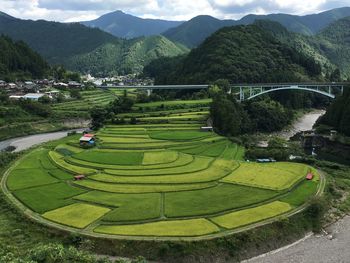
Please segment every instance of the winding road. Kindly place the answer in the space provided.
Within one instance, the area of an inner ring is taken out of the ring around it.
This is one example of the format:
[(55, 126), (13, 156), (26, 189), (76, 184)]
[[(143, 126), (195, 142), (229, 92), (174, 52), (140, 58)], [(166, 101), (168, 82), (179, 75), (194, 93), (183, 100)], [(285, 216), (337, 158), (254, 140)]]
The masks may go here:
[(313, 262), (322, 263), (350, 263), (350, 251), (349, 247), (350, 243), (350, 216), (348, 216), (328, 227), (325, 231), (329, 234), (319, 235), (311, 235), (296, 243), (281, 249), (274, 251), (268, 253), (249, 260), (243, 261), (245, 263), (277, 263), (281, 262), (286, 263), (315, 263)]

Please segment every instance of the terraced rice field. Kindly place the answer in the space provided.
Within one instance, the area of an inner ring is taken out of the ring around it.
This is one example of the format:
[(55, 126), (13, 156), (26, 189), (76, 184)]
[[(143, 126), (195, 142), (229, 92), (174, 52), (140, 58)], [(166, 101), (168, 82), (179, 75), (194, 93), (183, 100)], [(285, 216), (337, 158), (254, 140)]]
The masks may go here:
[[(148, 124), (116, 126), (108, 125), (97, 133), (98, 143), (96, 148), (85, 150), (79, 147), (78, 137), (65, 138), (58, 142), (45, 145), (27, 154), (9, 170), (6, 183), (7, 188), (16, 199), (44, 222), (51, 222), (59, 225), (68, 230), (78, 230), (82, 233), (122, 238), (160, 238), (164, 239), (181, 238), (208, 237), (227, 234), (236, 229), (287, 213), (304, 204), (317, 190), (320, 178), (316, 171), (312, 170), (316, 177), (311, 181), (306, 181), (305, 176), (312, 168), (302, 164), (286, 163), (256, 164), (243, 161), (244, 149), (225, 138), (211, 132), (201, 132), (198, 124), (168, 123), (166, 124)], [(86, 175), (84, 180), (75, 181), (72, 177), (79, 174)]]

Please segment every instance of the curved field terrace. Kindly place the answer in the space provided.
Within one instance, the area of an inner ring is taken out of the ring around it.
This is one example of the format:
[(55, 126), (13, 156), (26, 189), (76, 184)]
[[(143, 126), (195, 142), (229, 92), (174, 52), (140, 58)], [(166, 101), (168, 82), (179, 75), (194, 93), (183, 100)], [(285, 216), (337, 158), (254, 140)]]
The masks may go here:
[[(45, 224), (84, 234), (114, 238), (143, 239), (202, 239), (225, 235), (298, 211), (319, 189), (320, 176), (315, 169), (306, 165), (294, 163), (271, 163), (261, 164), (243, 161), (244, 152), (243, 148), (214, 133), (201, 131), (197, 124), (160, 124), (156, 125), (108, 126), (97, 132), (97, 147), (90, 149), (82, 149), (79, 144), (79, 135), (70, 136), (54, 143), (49, 143), (30, 152), (14, 164), (5, 175), (3, 183), (5, 193), (27, 214)], [(304, 179), (310, 171), (315, 177), (311, 180)], [(77, 175), (84, 175), (83, 180), (75, 180)]]

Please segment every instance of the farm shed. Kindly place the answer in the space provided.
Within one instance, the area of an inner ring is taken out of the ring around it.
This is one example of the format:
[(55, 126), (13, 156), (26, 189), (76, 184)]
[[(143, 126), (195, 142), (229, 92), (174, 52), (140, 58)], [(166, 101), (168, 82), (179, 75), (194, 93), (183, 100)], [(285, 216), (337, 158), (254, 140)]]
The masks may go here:
[(90, 137), (83, 135), (85, 136), (81, 137), (79, 141), (80, 141), (80, 144), (88, 144), (92, 145), (95, 144), (95, 139), (94, 137)]
[(306, 177), (307, 180), (312, 180), (314, 176), (311, 172), (309, 172)]
[(85, 179), (85, 175), (76, 175), (75, 177), (74, 175), (74, 180), (81, 180)]

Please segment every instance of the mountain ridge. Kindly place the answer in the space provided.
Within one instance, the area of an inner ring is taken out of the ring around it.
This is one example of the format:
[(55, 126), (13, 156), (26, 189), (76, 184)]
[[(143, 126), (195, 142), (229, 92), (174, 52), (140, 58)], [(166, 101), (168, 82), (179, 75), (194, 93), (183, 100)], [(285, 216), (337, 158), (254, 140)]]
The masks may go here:
[[(176, 28), (172, 28), (162, 34), (171, 40), (173, 40), (183, 44), (191, 48), (195, 47), (202, 43), (206, 38), (219, 29), (226, 26), (243, 25), (253, 24), (257, 20), (270, 20), (278, 22), (284, 26), (290, 31), (307, 35), (314, 35), (325, 27), (339, 19), (350, 16), (350, 7), (344, 7), (321, 12), (321, 13), (302, 16), (283, 14), (256, 15), (250, 14), (238, 20), (221, 20), (213, 17), (204, 20), (200, 20), (196, 17), (182, 24)], [(212, 26), (212, 18), (216, 19), (219, 24), (214, 29)], [(197, 30), (198, 27), (205, 28), (204, 33)], [(195, 23), (195, 26), (191, 25)]]
[(85, 21), (79, 22), (85, 25), (91, 27), (96, 27), (109, 33), (117, 37), (125, 38), (129, 39), (144, 36), (158, 35), (170, 28), (180, 25), (183, 21), (172, 21), (157, 19), (142, 18), (125, 13), (119, 10), (113, 12), (105, 14), (96, 19), (89, 21)]

